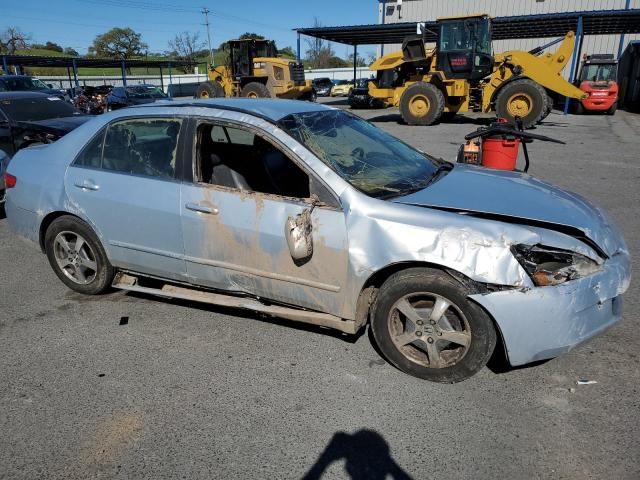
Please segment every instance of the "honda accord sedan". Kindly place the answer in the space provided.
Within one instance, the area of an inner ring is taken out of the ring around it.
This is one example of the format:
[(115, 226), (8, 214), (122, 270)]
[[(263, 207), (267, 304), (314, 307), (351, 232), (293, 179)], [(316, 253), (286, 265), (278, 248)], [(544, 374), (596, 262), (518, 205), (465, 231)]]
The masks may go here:
[(355, 334), (368, 324), (379, 349), (389, 362), (410, 375), (438, 382), (458, 382), (481, 370), (497, 347), (502, 349), (513, 366), (557, 356), (607, 329), (621, 318), (622, 296), (630, 282), (630, 258), (624, 240), (604, 214), (583, 198), (523, 173), (491, 170), (439, 160), (416, 150), (351, 113), (312, 103), (285, 100), (217, 99), (204, 101), (166, 102), (125, 109), (95, 118), (54, 143), (20, 150), (8, 166), (6, 211), (11, 227), (43, 252), (60, 280), (74, 291), (92, 295), (114, 288), (253, 310), (263, 314)]

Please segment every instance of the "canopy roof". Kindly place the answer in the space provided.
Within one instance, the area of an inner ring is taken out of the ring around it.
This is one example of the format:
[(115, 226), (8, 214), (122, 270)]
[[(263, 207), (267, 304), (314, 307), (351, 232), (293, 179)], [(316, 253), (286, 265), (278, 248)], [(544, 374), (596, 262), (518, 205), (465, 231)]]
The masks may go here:
[(122, 67), (122, 62), (125, 62), (126, 67), (145, 67), (154, 68), (182, 66), (188, 66), (195, 65), (197, 62), (170, 59), (162, 60), (127, 59), (128, 60), (99, 58), (56, 56), (22, 55), (0, 55), (0, 62), (6, 62), (7, 65), (13, 65), (39, 67), (73, 67), (75, 62), (75, 67), (93, 67), (97, 68)]
[[(493, 40), (531, 38), (558, 37), (563, 36), (570, 30), (576, 31), (579, 16), (583, 18), (583, 31), (584, 35), (609, 34), (621, 34), (640, 33), (640, 9), (628, 10), (605, 10), (539, 14), (532, 15), (497, 17), (493, 19)], [(402, 43), (405, 37), (418, 34), (418, 22), (403, 22), (399, 23), (326, 27), (297, 28), (298, 33), (335, 42), (353, 45), (385, 44)], [(425, 41), (430, 42), (436, 41), (436, 21), (420, 22), (425, 28)]]

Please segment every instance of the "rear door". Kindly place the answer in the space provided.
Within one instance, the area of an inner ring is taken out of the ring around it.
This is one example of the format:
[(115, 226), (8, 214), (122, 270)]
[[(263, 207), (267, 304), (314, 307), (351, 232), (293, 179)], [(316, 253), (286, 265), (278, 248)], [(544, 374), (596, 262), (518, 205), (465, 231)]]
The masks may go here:
[(65, 185), (69, 198), (97, 229), (114, 265), (158, 276), (183, 280), (186, 273), (180, 216), (180, 188), (178, 166), (183, 163), (179, 160), (182, 137), (181, 128), (184, 122), (180, 117), (147, 117), (120, 120), (113, 123), (92, 139), (67, 171)]

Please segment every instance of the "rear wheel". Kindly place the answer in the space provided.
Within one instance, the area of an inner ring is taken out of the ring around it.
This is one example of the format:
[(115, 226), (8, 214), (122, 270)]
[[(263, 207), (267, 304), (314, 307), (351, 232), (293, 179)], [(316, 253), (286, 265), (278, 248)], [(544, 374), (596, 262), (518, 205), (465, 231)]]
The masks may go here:
[(617, 102), (618, 101), (614, 102), (612, 106), (606, 111), (607, 115), (615, 115), (615, 113), (617, 109)]
[(108, 260), (105, 252), (98, 238), (91, 228), (84, 222), (76, 217), (68, 216), (63, 216), (54, 220), (48, 228), (45, 235), (45, 248), (48, 259), (52, 268), (61, 281), (71, 289), (80, 293), (93, 295), (101, 293), (108, 289), (114, 277), (115, 270)]
[(424, 82), (418, 82), (409, 86), (404, 92), (400, 100), (400, 112), (403, 120), (410, 125), (430, 125), (434, 123), (441, 117), (444, 107), (444, 97), (441, 91), (437, 87), (432, 84)]
[(469, 292), (449, 275), (437, 270), (425, 268), (413, 268), (392, 275), (379, 290), (371, 325), (373, 336), (382, 353), (394, 365), (404, 372), (422, 379), (446, 383), (461, 381), (475, 374), (486, 365), (496, 345), (497, 337), (492, 321), (482, 308), (468, 299)]
[(522, 120), (524, 128), (531, 128), (542, 119), (546, 111), (547, 105), (547, 94), (543, 87), (533, 80), (527, 79), (519, 79), (508, 83), (500, 90), (496, 99), (495, 106), (496, 112), (499, 117), (507, 119), (510, 123), (515, 124), (515, 118), (518, 117)]
[(205, 99), (208, 98), (217, 98), (225, 96), (223, 87), (217, 82), (204, 82), (198, 86), (196, 93), (196, 97)]
[(552, 111), (554, 102), (552, 97), (548, 95), (546, 99), (547, 101), (545, 108), (545, 111), (540, 121), (544, 120)]
[(271, 96), (268, 89), (264, 84), (256, 82), (250, 82), (242, 88), (241, 95), (242, 97), (253, 98), (270, 98)]

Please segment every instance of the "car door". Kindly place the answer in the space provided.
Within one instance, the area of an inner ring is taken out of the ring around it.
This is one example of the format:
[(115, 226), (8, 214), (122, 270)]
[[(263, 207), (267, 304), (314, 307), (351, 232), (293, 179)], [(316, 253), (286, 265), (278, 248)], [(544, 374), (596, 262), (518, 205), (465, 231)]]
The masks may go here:
[(95, 227), (101, 236), (113, 264), (140, 272), (164, 277), (184, 280), (186, 272), (180, 215), (180, 184), (177, 179), (176, 165), (180, 165), (181, 127), (183, 119), (175, 117), (145, 117), (119, 120), (110, 124), (91, 140), (69, 168), (65, 180), (66, 191), (71, 201)]
[[(337, 201), (311, 172), (302, 169), (300, 161), (293, 161), (293, 154), (276, 145), (274, 141), (245, 128), (203, 121), (197, 126), (196, 143), (193, 149), (193, 182), (183, 182), (181, 208), (187, 270), (195, 282), (216, 288), (255, 295), (263, 298), (334, 314), (341, 315), (344, 308), (344, 294), (348, 263), (345, 217)], [(304, 258), (295, 258), (295, 248), (287, 237), (292, 222), (306, 223), (308, 227), (308, 238), (312, 251)], [(312, 202), (310, 193), (314, 193), (325, 202)], [(270, 163), (271, 172), (265, 170), (265, 162)], [(274, 165), (286, 168), (276, 172)], [(270, 175), (277, 180), (266, 181)], [(280, 181), (281, 187), (273, 186)]]

